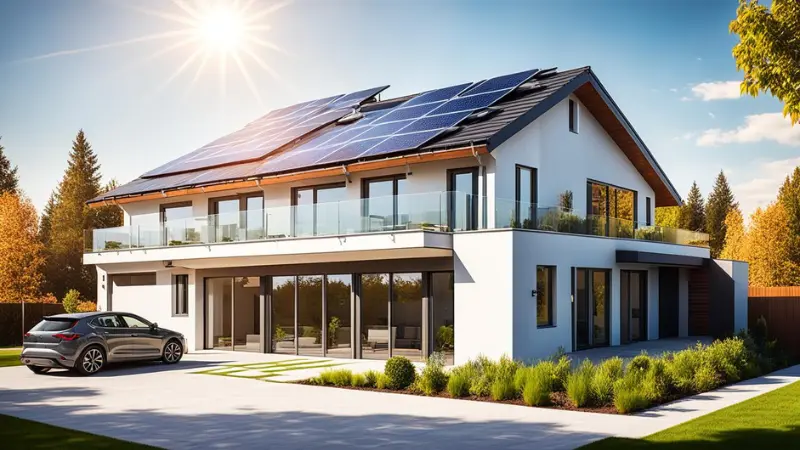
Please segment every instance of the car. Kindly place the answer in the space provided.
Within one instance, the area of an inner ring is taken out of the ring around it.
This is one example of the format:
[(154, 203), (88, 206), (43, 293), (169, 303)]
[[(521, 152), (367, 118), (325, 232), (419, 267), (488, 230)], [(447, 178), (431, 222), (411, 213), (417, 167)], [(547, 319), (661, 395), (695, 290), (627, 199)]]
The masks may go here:
[(40, 322), (24, 335), (22, 352), (20, 356), (20, 361), (36, 374), (43, 374), (55, 368), (64, 368), (72, 370), (82, 375), (91, 375), (97, 373), (110, 363), (134, 361), (159, 360), (166, 364), (174, 364), (180, 361), (186, 348), (186, 338), (180, 333), (159, 327), (157, 323), (152, 323), (135, 314), (120, 312), (98, 312), (63, 314), (44, 317)]

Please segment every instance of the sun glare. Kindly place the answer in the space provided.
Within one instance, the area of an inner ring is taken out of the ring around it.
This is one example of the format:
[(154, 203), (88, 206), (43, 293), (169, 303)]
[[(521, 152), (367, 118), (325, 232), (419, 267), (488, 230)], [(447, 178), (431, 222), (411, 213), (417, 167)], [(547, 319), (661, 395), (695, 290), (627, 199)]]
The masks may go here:
[(211, 48), (221, 52), (229, 52), (238, 50), (240, 45), (242, 45), (246, 26), (246, 22), (240, 13), (231, 9), (223, 8), (215, 8), (217, 9), (207, 11), (198, 23), (197, 31), (202, 38), (205, 44)]

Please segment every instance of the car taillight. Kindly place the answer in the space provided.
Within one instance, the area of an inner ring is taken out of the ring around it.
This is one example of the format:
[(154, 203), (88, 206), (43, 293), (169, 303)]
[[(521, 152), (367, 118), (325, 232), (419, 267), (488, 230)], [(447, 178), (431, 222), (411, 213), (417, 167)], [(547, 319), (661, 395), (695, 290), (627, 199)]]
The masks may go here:
[(60, 339), (68, 341), (72, 341), (79, 338), (81, 335), (77, 333), (58, 333), (53, 335), (54, 338)]
[(24, 337), (29, 337), (32, 335), (28, 332), (27, 331), (24, 335)]

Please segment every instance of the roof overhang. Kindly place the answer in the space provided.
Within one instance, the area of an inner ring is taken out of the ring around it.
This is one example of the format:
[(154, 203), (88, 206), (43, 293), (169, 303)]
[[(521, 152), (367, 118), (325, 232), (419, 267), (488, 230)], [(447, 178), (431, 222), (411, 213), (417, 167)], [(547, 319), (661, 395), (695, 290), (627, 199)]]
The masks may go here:
[(616, 263), (622, 263), (643, 264), (663, 266), (702, 267), (706, 264), (707, 258), (684, 255), (626, 250), (616, 250)]
[(623, 152), (655, 192), (656, 206), (680, 206), (682, 201), (678, 193), (647, 147), (591, 69), (587, 69), (584, 73), (577, 76), (538, 104), (496, 133), (488, 140), (487, 147), (490, 152), (573, 93), (601, 125)]

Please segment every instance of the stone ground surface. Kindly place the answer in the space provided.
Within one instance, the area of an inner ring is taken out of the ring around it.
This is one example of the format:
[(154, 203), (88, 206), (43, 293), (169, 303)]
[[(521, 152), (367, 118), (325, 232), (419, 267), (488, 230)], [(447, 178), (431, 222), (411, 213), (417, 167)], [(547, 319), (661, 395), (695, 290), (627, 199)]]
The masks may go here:
[[(607, 415), (438, 398), (268, 382), (248, 378), (197, 373), (222, 370), (228, 365), (255, 364), (264, 370), (281, 371), (274, 366), (297, 364), (297, 357), (209, 352), (189, 353), (178, 366), (150, 364), (116, 366), (87, 379), (62, 371), (39, 376), (22, 367), (0, 368), (0, 413), (170, 449), (199, 448), (279, 448), (283, 450), (319, 448), (433, 448), (452, 449), (487, 448), (531, 448), (570, 449), (607, 436), (641, 437), (800, 380), (800, 366), (653, 409), (634, 416)], [(381, 368), (381, 362), (332, 361), (358, 369)], [(262, 371), (247, 369), (241, 373), (260, 376)], [(325, 364), (327, 360), (316, 359), (314, 364)]]

